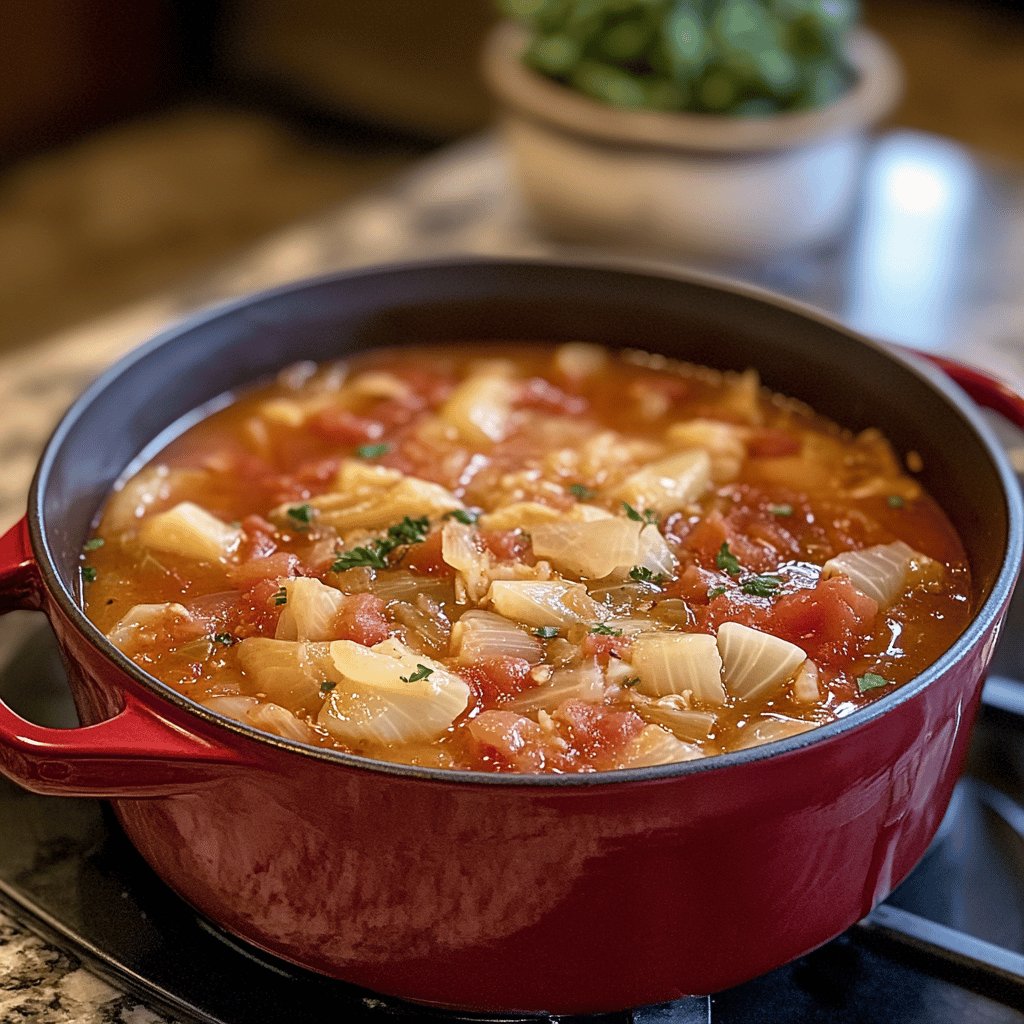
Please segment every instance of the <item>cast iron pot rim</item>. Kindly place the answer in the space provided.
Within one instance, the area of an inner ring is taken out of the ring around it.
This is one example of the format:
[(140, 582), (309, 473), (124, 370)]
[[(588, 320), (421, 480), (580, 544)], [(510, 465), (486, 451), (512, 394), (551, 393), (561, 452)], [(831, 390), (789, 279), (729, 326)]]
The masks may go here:
[[(979, 643), (1010, 595), (1022, 556), (1024, 512), (1017, 482), (1004, 451), (968, 396), (945, 375), (909, 355), (852, 330), (816, 308), (761, 287), (703, 271), (677, 269), (658, 262), (635, 260), (474, 256), (461, 256), (387, 263), (315, 275), (219, 304), (181, 319), (121, 357), (95, 379), (71, 405), (53, 431), (43, 451), (30, 488), (27, 517), (32, 547), (45, 588), (83, 637), (101, 654), (146, 690), (207, 723), (280, 750), (365, 771), (440, 784), (560, 788), (659, 782), (687, 776), (719, 771), (788, 754), (844, 736), (916, 697)], [(942, 396), (981, 439), (1000, 479), (1008, 518), (1005, 557), (988, 596), (957, 640), (930, 666), (902, 686), (849, 715), (787, 739), (706, 758), (651, 767), (556, 775), (497, 773), (406, 765), (304, 744), (271, 735), (204, 708), (140, 668), (107, 639), (89, 619), (59, 577), (51, 555), (42, 514), (42, 499), (56, 455), (79, 416), (127, 369), (210, 322), (245, 311), (266, 300), (344, 280), (428, 271), (514, 270), (521, 267), (640, 276), (712, 289), (758, 301), (813, 321), (899, 363)]]

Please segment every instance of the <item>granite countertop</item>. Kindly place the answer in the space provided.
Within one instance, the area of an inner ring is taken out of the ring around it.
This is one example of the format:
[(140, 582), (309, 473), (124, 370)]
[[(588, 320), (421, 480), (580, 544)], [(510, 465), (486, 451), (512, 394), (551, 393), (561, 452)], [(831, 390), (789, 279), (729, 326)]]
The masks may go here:
[[(1024, 387), (1024, 176), (990, 170), (951, 142), (915, 133), (895, 133), (876, 142), (869, 161), (865, 204), (848, 240), (837, 250), (788, 259), (769, 268), (729, 267), (728, 272), (812, 302), (861, 329), (884, 338), (949, 352), (989, 368)], [(341, 209), (276, 236), (222, 272), (70, 332), (0, 362), (0, 399), (7, 413), (0, 427), (0, 530), (23, 513), (26, 489), (46, 436), (70, 401), (102, 368), (166, 324), (194, 309), (271, 285), (336, 268), (391, 260), (459, 253), (542, 255), (561, 251), (535, 236), (514, 195), (495, 138), (484, 137), (446, 149), (383, 189)], [(170, 1020), (96, 977), (75, 958), (40, 940), (0, 909), (0, 1022), (46, 1024), (156, 1024)]]

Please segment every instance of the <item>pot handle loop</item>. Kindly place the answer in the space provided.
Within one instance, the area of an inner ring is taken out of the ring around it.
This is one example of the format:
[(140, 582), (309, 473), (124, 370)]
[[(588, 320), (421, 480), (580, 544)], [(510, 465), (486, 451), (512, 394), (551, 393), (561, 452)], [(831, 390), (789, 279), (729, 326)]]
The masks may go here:
[(1024, 399), (1005, 382), (977, 368), (940, 355), (910, 349), (914, 354), (938, 367), (957, 384), (978, 404), (1001, 415), (1017, 428), (1024, 430)]
[[(42, 794), (120, 798), (156, 796), (193, 789), (223, 776), (227, 767), (244, 765), (240, 755), (182, 730), (130, 692), (125, 692), (123, 709), (113, 717), (93, 725), (68, 729), (43, 727), (23, 719), (0, 699), (0, 772), (25, 789)], [(0, 614), (17, 609), (46, 610), (39, 572), (31, 551), (27, 522), (24, 518), (0, 538)]]

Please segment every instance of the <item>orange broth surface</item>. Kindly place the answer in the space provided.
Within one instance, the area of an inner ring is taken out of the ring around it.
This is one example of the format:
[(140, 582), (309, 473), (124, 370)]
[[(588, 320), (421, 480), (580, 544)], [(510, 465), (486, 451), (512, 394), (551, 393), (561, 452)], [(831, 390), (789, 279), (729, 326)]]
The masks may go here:
[(184, 695), (226, 716), (290, 739), (408, 764), (507, 772), (595, 771), (689, 760), (782, 739), (849, 713), (911, 679), (949, 647), (971, 618), (971, 579), (963, 548), (948, 520), (876, 430), (853, 435), (800, 404), (761, 389), (755, 372), (725, 374), (638, 352), (615, 353), (582, 344), (384, 350), (335, 364), (299, 364), (190, 427), (111, 495), (82, 554), (86, 614), (137, 664)]

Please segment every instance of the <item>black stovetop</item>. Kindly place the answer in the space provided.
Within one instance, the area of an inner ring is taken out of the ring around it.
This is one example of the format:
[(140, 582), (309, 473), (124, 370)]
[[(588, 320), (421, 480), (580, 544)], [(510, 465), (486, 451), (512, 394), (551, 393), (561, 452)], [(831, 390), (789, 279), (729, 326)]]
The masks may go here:
[[(616, 1024), (763, 1024), (846, 1024), (1001, 1024), (1024, 1019), (1024, 682), (1024, 633), (1024, 594), (1016, 600), (974, 735), (969, 767), (934, 844), (910, 878), (868, 918), (826, 946), (770, 974), (723, 993), (609, 1015), (599, 1020)], [(0, 779), (0, 899), (28, 927), (81, 958), (102, 975), (179, 1020), (223, 1024), (254, 1024), (332, 1019), (348, 1022), (476, 1020), (409, 1005), (293, 968), (239, 944), (197, 914), (159, 881), (129, 844), (103, 802), (34, 796)], [(76, 722), (55, 645), (45, 622), (24, 612), (0, 620), (0, 692), (17, 711), (46, 725), (67, 726)]]

